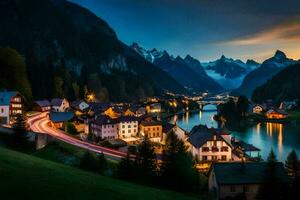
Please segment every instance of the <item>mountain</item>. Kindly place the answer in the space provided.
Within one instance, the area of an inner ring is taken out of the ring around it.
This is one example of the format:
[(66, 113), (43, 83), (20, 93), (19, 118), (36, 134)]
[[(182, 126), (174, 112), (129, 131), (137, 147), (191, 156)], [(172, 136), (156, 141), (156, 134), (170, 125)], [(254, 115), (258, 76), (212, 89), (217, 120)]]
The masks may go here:
[(115, 32), (107, 23), (88, 10), (68, 1), (62, 0), (1, 0), (0, 5), (0, 46), (4, 47), (8, 46), (16, 50), (25, 57), (28, 79), (32, 88), (32, 94), (34, 98), (49, 98), (57, 96), (65, 96), (71, 99), (82, 98), (86, 91), (94, 92), (101, 101), (109, 101), (132, 100), (148, 96), (161, 94), (165, 90), (182, 93), (186, 90), (173, 78), (158, 67), (148, 62), (141, 56), (126, 45), (119, 41)]
[(179, 56), (175, 58), (166, 51), (160, 51), (155, 48), (151, 50), (147, 50), (140, 46), (136, 43), (132, 43), (131, 48), (134, 50), (140, 55), (153, 64), (169, 74), (175, 79), (183, 86), (190, 91), (195, 92), (200, 92), (207, 91), (214, 92), (221, 91), (223, 88), (210, 77), (206, 73), (198, 60), (194, 58), (189, 55), (187, 55), (184, 59)]
[(205, 68), (205, 70), (209, 76), (213, 78), (226, 89), (233, 89), (239, 87), (243, 80), (246, 75), (259, 66), (259, 64), (252, 60), (248, 60), (246, 64), (240, 60), (235, 60), (231, 58), (226, 58), (223, 54), (220, 59), (207, 63), (202, 63), (202, 64)]
[(297, 63), (297, 61), (295, 61), (286, 57), (285, 53), (281, 51), (277, 50), (274, 56), (264, 61), (260, 67), (256, 69), (251, 72), (244, 78), (243, 82), (239, 88), (233, 91), (233, 94), (242, 94), (247, 96), (251, 96), (255, 88), (265, 83), (269, 79), (273, 76), (280, 72), (281, 70), (290, 65)]
[(300, 88), (296, 86), (299, 85), (300, 81), (300, 64), (294, 64), (296, 65), (291, 65), (285, 68), (261, 86), (257, 87), (254, 91), (252, 97), (253, 101), (257, 102), (261, 102), (268, 99), (272, 99), (276, 101), (276, 102), (280, 102), (285, 100), (287, 101), (291, 101), (296, 99), (300, 100)]

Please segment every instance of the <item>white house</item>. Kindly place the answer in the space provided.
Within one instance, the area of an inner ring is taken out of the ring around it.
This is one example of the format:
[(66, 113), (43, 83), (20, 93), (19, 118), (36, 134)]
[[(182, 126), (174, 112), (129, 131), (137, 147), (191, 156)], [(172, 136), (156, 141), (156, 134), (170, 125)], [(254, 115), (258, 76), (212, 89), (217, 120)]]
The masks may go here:
[(138, 118), (133, 116), (122, 116), (118, 118), (118, 135), (120, 139), (125, 138), (136, 137), (138, 134)]
[(24, 98), (21, 94), (16, 91), (3, 91), (5, 92), (0, 92), (0, 124), (8, 124), (12, 122), (15, 115), (18, 114), (22, 114), (24, 109)]
[(264, 110), (265, 112), (265, 107), (263, 105), (257, 104), (253, 106), (252, 111), (254, 113), (261, 114)]
[(198, 161), (223, 161), (223, 162), (232, 160), (232, 153), (231, 136), (228, 134), (220, 132), (217, 132), (213, 129), (208, 129), (207, 126), (200, 125), (194, 127), (189, 134), (188, 139), (188, 141), (191, 145), (190, 150), (193, 156), (197, 158)]
[(186, 131), (179, 127), (179, 126), (169, 123), (164, 123), (163, 126), (163, 140), (161, 141), (165, 142), (168, 134), (172, 131), (175, 133), (178, 138), (179, 139), (183, 141), (186, 141), (187, 137)]
[(111, 118), (107, 116), (101, 115), (102, 116), (98, 116), (98, 118), (89, 123), (89, 132), (94, 134), (98, 137), (102, 139), (117, 139), (118, 137), (118, 125), (116, 120)]
[(56, 98), (51, 100), (52, 111), (59, 112), (64, 112), (70, 107), (69, 103), (65, 98), (63, 99)]

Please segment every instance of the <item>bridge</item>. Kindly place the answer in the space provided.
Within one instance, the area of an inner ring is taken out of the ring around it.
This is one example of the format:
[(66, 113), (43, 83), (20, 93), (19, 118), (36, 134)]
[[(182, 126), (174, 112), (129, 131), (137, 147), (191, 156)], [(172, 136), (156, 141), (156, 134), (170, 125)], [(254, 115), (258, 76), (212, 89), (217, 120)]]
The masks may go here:
[(226, 102), (226, 100), (211, 100), (205, 101), (207, 100), (200, 100), (202, 101), (197, 101), (197, 103), (198, 103), (201, 110), (207, 105), (215, 105), (217, 106)]

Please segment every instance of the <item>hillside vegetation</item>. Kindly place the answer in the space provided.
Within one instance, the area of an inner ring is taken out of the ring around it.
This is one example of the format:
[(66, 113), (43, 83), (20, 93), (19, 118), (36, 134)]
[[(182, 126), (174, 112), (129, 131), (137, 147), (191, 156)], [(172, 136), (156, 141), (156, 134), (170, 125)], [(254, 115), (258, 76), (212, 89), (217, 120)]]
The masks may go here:
[(159, 200), (170, 199), (181, 199), (186, 200), (199, 199), (199, 197), (196, 198), (183, 194), (141, 186), (105, 177), (95, 174), (82, 171), (78, 169), (44, 160), (24, 154), (5, 149), (1, 147), (0, 150), (0, 178), (1, 198), (6, 199), (70, 199), (74, 200), (79, 199), (146, 199), (150, 200), (155, 199)]
[(300, 64), (296, 64), (288, 67), (284, 69), (265, 83), (265, 84), (261, 86), (256, 88), (254, 92), (252, 97), (253, 101), (258, 102), (262, 102), (263, 100), (272, 99), (278, 102), (285, 100), (291, 100), (300, 99), (300, 89), (298, 85), (300, 84)]

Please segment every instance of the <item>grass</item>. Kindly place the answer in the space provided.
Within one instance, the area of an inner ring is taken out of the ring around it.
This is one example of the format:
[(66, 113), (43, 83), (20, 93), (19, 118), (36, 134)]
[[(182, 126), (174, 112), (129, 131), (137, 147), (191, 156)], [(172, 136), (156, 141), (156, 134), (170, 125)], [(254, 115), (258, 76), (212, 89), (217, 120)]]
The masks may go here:
[(184, 194), (142, 186), (114, 179), (83, 171), (72, 167), (47, 160), (45, 160), (25, 154), (13, 151), (0, 147), (0, 182), (1, 198), (6, 199), (41, 199), (45, 200), (50, 199), (73, 199), (71, 200), (83, 199), (87, 200), (92, 199), (105, 199), (114, 200), (139, 199), (148, 200), (153, 199), (157, 200), (178, 199), (187, 200), (200, 199), (199, 196), (189, 196)]

